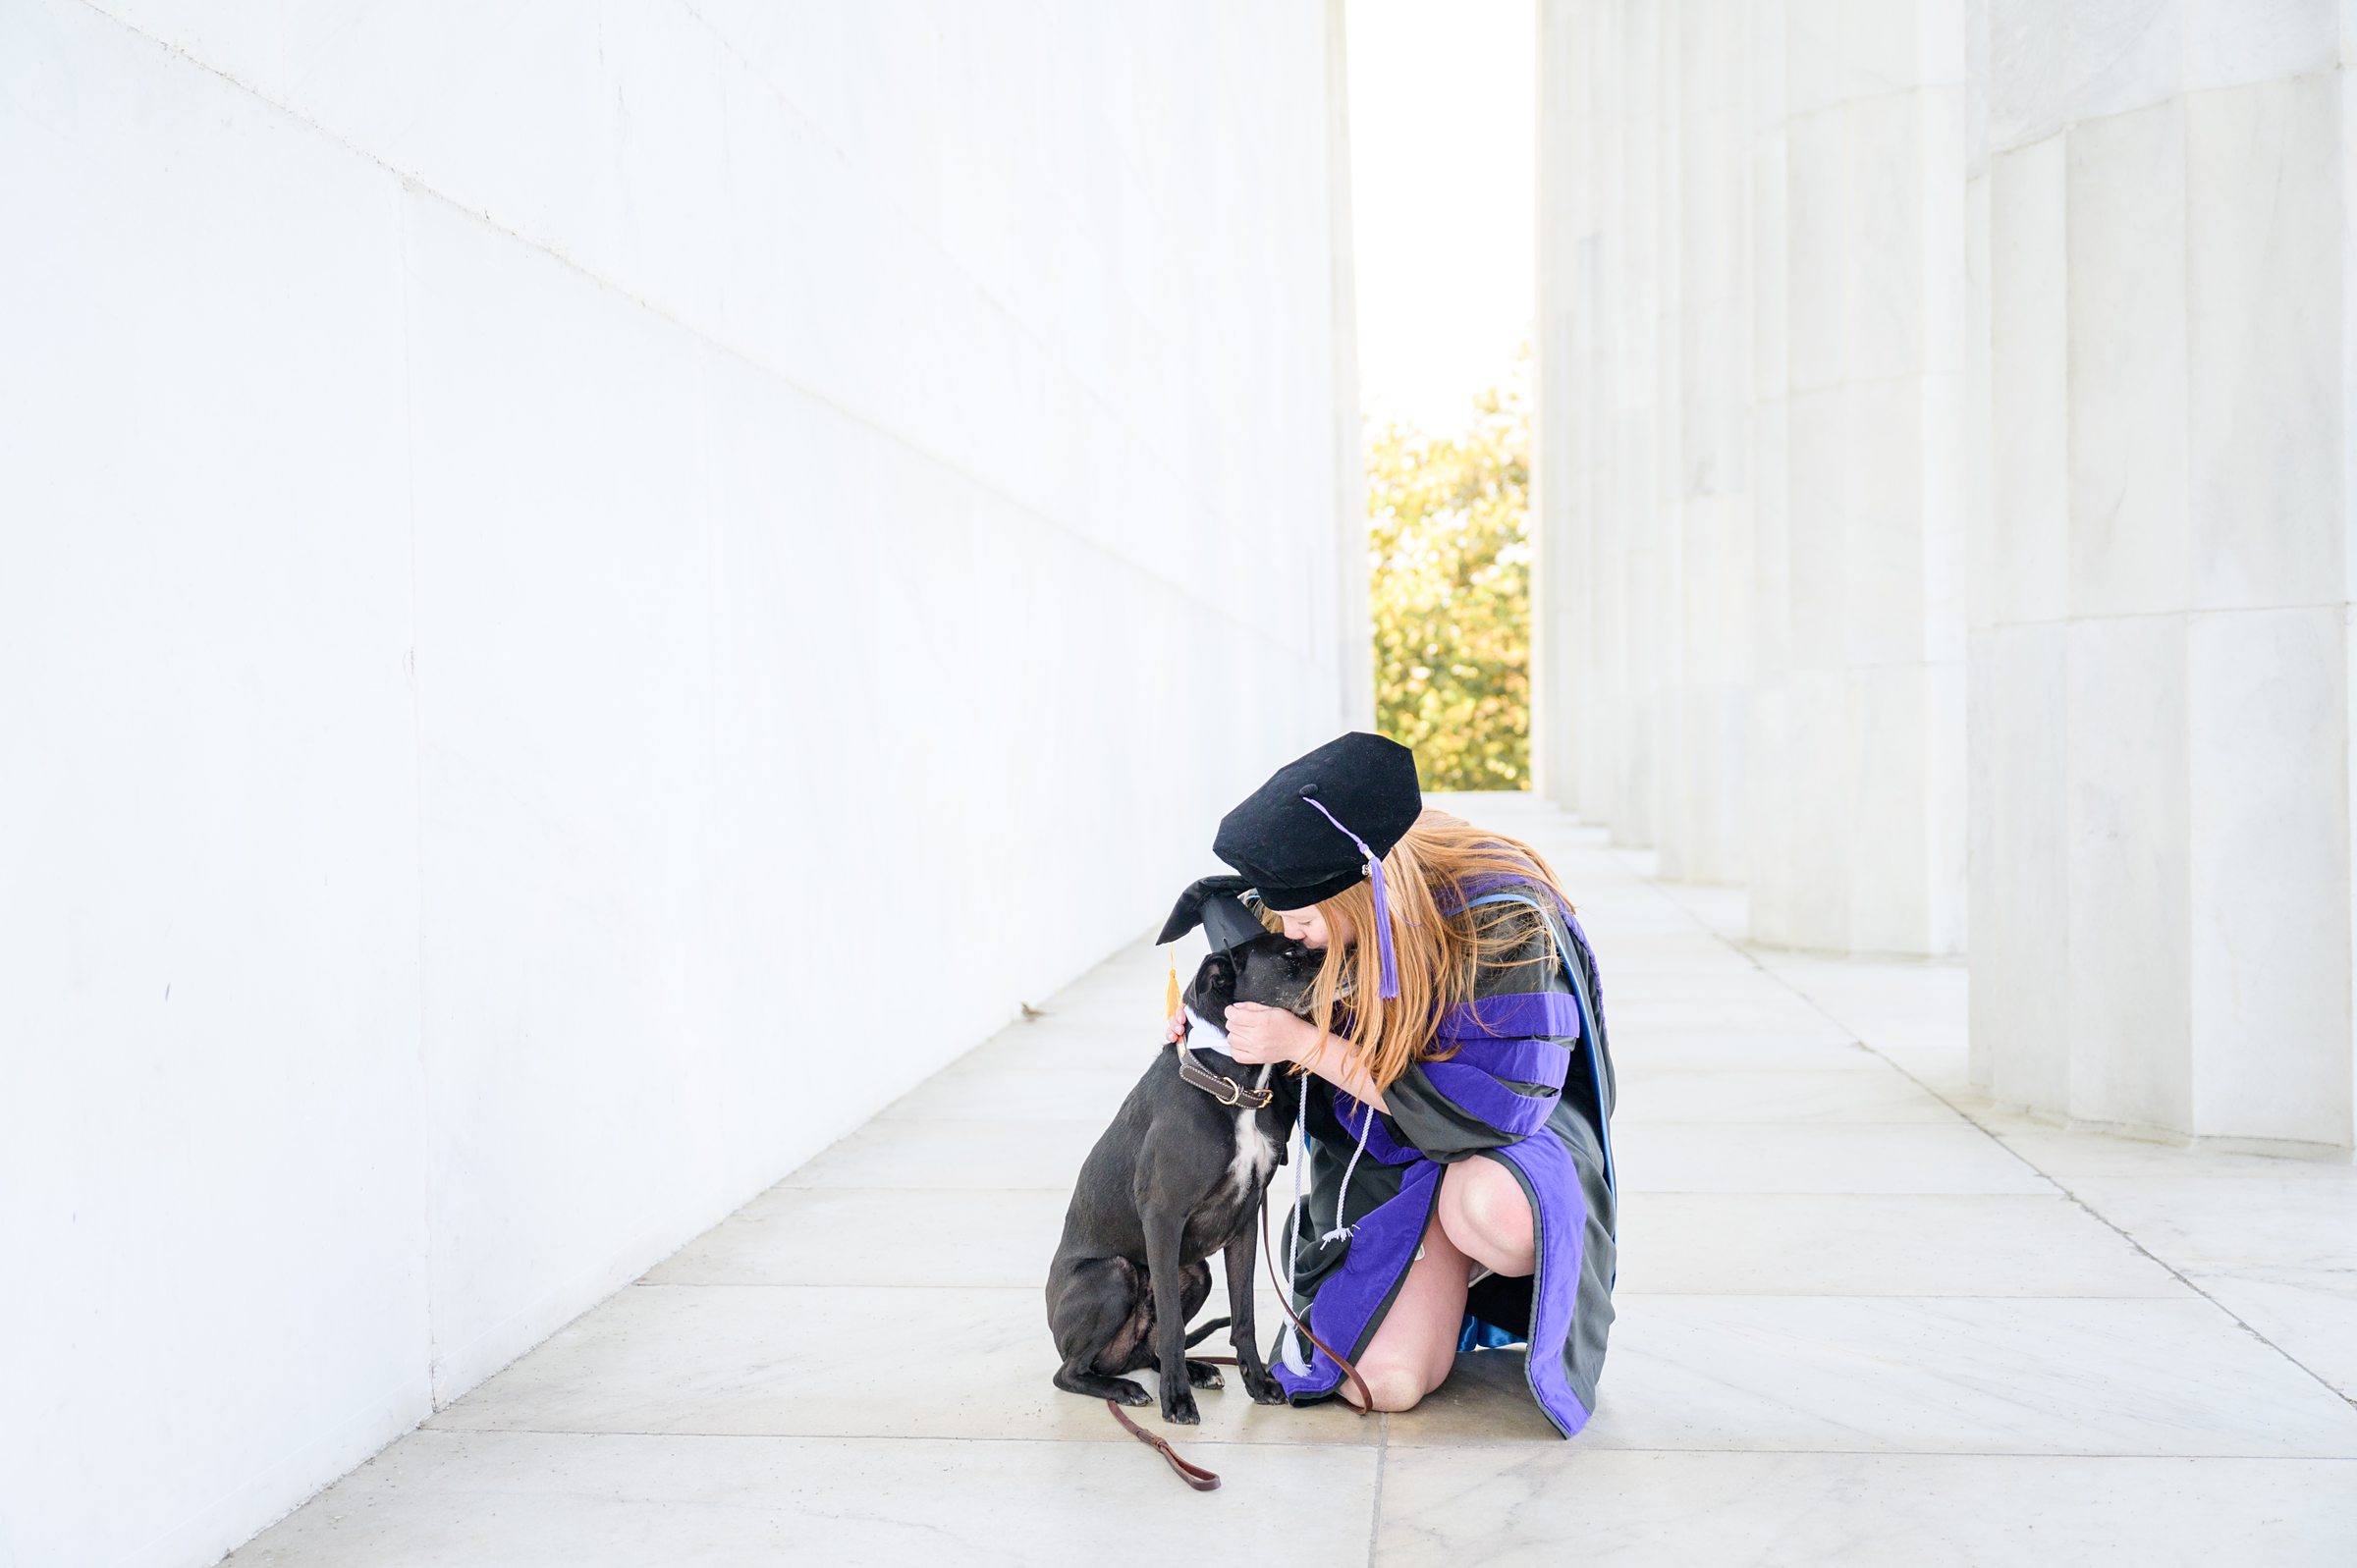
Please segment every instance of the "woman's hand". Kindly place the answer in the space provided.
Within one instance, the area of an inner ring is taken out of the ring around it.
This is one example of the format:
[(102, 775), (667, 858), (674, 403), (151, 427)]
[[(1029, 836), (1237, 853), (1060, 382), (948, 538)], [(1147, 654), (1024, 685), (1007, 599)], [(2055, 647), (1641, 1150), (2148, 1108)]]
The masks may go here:
[(1237, 1002), (1228, 1008), (1226, 1022), (1230, 1054), (1237, 1062), (1245, 1064), (1283, 1063), (1298, 1060), (1316, 1048), (1319, 1032), (1315, 1025), (1288, 1011), (1259, 1003)]
[(1171, 1015), (1166, 1025), (1166, 1043), (1176, 1044), (1185, 1038), (1188, 1030), (1188, 1022), (1183, 1011)]

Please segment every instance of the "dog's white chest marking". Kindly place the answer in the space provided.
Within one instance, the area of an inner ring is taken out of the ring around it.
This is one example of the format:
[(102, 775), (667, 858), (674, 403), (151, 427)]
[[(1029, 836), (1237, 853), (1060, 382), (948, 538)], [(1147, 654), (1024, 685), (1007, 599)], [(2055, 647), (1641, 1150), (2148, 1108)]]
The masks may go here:
[(1231, 1180), (1239, 1192), (1255, 1192), (1266, 1182), (1276, 1161), (1276, 1147), (1260, 1126), (1258, 1112), (1238, 1109), (1235, 1113), (1236, 1129), (1235, 1150), (1230, 1172)]

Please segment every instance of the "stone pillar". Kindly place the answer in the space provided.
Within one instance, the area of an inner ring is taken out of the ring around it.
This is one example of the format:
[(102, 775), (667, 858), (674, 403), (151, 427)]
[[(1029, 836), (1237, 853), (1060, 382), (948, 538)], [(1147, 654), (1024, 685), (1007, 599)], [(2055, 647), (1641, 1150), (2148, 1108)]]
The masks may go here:
[(1664, 270), (1675, 293), (1664, 315), (1664, 372), (1675, 417), (1665, 419), (1665, 554), (1674, 561), (1662, 610), (1674, 649), (1661, 714), (1663, 773), (1658, 839), (1662, 874), (1681, 881), (1738, 882), (1743, 874), (1744, 753), (1752, 669), (1753, 552), (1746, 420), (1750, 384), (1748, 252), (1745, 244), (1746, 19), (1740, 0), (1680, 0), (1667, 14), (1674, 19), (1674, 127), (1675, 267)]
[(1661, 546), (1660, 523), (1661, 361), (1658, 339), (1664, 267), (1661, 180), (1661, 13), (1654, 0), (1614, 0), (1608, 13), (1618, 73), (1617, 164), (1607, 224), (1609, 331), (1604, 391), (1611, 401), (1607, 481), (1614, 605), (1604, 628), (1618, 644), (1607, 657), (1617, 662), (1618, 789), (1608, 821), (1615, 842), (1648, 846), (1655, 841), (1660, 775)]
[(1635, 698), (1641, 705), (1652, 774), (1641, 800), (1632, 801), (1632, 840), (1662, 848), (1674, 835), (1673, 821), (1687, 784), (1682, 730), (1685, 676), (1683, 518), (1679, 478), (1683, 402), (1680, 328), (1683, 306), (1683, 241), (1682, 0), (1656, 0), (1645, 8), (1651, 38), (1648, 161), (1638, 174), (1648, 189), (1652, 258), (1647, 270), (1650, 311), (1638, 352), (1650, 356), (1652, 367), (1648, 465), (1637, 478), (1644, 504), (1638, 517), (1644, 536), (1631, 564), (1644, 574), (1632, 577), (1632, 595), (1641, 595), (1631, 623), (1632, 655), (1646, 677)]
[(1763, 315), (1754, 430), (1762, 510), (1758, 577), (1761, 641), (1747, 760), (1755, 829), (1748, 859), (1753, 937), (1771, 945), (1834, 950), (1937, 954), (1960, 951), (1963, 935), (1963, 792), (1964, 25), (1962, 0), (1891, 0), (1867, 8), (1792, 0), (1759, 9), (1753, 79), (1770, 53), (1781, 57), (1782, 101), (1755, 138), (1755, 303)]
[(1754, 543), (1752, 683), (1746, 719), (1747, 761), (1742, 825), (1752, 929), (1758, 933), (1791, 929), (1789, 902), (1795, 891), (1788, 876), (1761, 876), (1761, 868), (1790, 865), (1791, 814), (1789, 769), (1764, 765), (1764, 743), (1787, 730), (1790, 643), (1786, 457), (1786, 247), (1785, 0), (1752, 0), (1747, 37), (1747, 284), (1751, 304), (1749, 451)]
[(2350, 829), (2350, 331), (2352, 126), (2340, 8), (2325, 1), (2264, 8), (2162, 1), (2109, 17), (1992, 2), (1976, 81), (1989, 481), (1972, 536), (1972, 1076), (1995, 1097), (2077, 1119), (2196, 1135), (2345, 1146), (2352, 1138)]
[(1334, 582), (1338, 633), (1339, 706), (1344, 727), (1373, 730), (1376, 705), (1369, 580), (1367, 573), (1354, 568), (1366, 555), (1369, 524), (1363, 417), (1360, 402), (1348, 94), (1346, 0), (1327, 0), (1324, 7), (1328, 233), (1331, 257), (1332, 421), (1335, 445), (1337, 560), (1344, 565)]
[(1754, 933), (1766, 943), (1839, 950), (1951, 953), (1962, 944), (1963, 704), (1963, 0), (1895, 0), (1864, 9), (1817, 0), (1544, 0), (1541, 6), (1542, 145), (1538, 718), (1544, 790), (1631, 843), (1657, 843), (1668, 876), (1752, 884)]
[(1592, 688), (1598, 678), (1597, 587), (1593, 558), (1597, 525), (1594, 399), (1598, 287), (1598, 39), (1593, 5), (1580, 0), (1541, 0), (1536, 13), (1540, 89), (1537, 95), (1536, 310), (1532, 451), (1531, 741), (1534, 790), (1562, 807), (1601, 821), (1607, 792), (1594, 747), (1584, 743), (1598, 711)]
[(1534, 416), (1533, 742), (1536, 789), (1594, 823), (1624, 823), (1627, 786), (1625, 716), (1629, 708), (1624, 605), (1627, 586), (1618, 460), (1624, 381), (1617, 369), (1628, 337), (1619, 280), (1624, 258), (1618, 210), (1627, 183), (1623, 177), (1625, 83), (1619, 76), (1619, 0), (1539, 0), (1537, 353)]
[(1660, 755), (1666, 657), (1681, 646), (1666, 624), (1663, 468), (1665, 216), (1677, 204), (1663, 197), (1663, 20), (1652, 0), (1539, 0), (1541, 72), (1540, 359), (1534, 453), (1538, 539), (1534, 679), (1541, 791), (1610, 830), (1618, 843), (1651, 844), (1659, 816)]

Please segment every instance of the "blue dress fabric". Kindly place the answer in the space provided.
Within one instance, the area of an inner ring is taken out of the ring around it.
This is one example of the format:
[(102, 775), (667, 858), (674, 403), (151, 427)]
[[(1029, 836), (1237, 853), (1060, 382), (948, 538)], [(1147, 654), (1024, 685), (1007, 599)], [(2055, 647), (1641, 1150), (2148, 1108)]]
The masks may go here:
[[(1478, 972), (1470, 1000), (1441, 1020), (1432, 1047), (1384, 1092), (1389, 1110), (1379, 1113), (1317, 1077), (1309, 1081), (1303, 1107), (1307, 1187), (1294, 1235), (1295, 1304), (1320, 1338), (1354, 1360), (1365, 1352), (1402, 1283), (1433, 1211), (1445, 1166), (1467, 1158), (1494, 1159), (1513, 1173), (1533, 1207), (1538, 1266), (1531, 1276), (1490, 1276), (1472, 1287), (1458, 1348), (1485, 1349), (1525, 1342), (1528, 1383), (1539, 1407), (1566, 1438), (1582, 1430), (1592, 1412), (1613, 1314), (1616, 1198), (1609, 1138), (1614, 1079), (1593, 954), (1573, 913), (1543, 881), (1494, 876), (1468, 880), (1441, 898), (1445, 911), (1487, 905), (1483, 919), (1520, 919), (1520, 942)], [(1335, 1361), (1314, 1348), (1300, 1373), (1270, 1356), (1277, 1379), (1296, 1405), (1331, 1397), (1343, 1380)], [(1365, 1148), (1343, 1191), (1343, 1171), (1363, 1134)]]

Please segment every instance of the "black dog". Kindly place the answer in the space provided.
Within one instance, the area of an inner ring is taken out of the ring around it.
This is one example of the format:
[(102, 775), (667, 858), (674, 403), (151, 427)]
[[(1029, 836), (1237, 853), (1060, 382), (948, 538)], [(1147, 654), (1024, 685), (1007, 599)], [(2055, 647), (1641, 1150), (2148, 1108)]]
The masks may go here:
[[(1223, 1385), (1217, 1366), (1184, 1358), (1185, 1346), (1220, 1325), (1217, 1319), (1188, 1337), (1184, 1326), (1210, 1294), (1210, 1254), (1224, 1251), (1233, 1342), (1245, 1391), (1258, 1403), (1282, 1403), (1285, 1398), (1254, 1342), (1252, 1276), (1256, 1219), (1272, 1170), (1282, 1161), (1299, 1109), (1299, 1081), (1289, 1070), (1234, 1063), (1198, 1023), (1187, 1045), (1159, 1054), (1082, 1165), (1045, 1290), (1050, 1324), (1063, 1362), (1053, 1379), (1058, 1388), (1134, 1406), (1148, 1402), (1141, 1384), (1121, 1375), (1157, 1366), (1162, 1419), (1191, 1425), (1199, 1420), (1192, 1388)], [(1232, 1001), (1258, 1001), (1303, 1014), (1320, 955), (1296, 943), (1263, 933), (1206, 956), (1185, 993), (1186, 1005), (1205, 1022), (1222, 1029)], [(1191, 1048), (1195, 1064), (1239, 1089), (1245, 1105), (1233, 1106), (1181, 1076), (1180, 1059)], [(1266, 1090), (1267, 1104), (1247, 1108)]]

